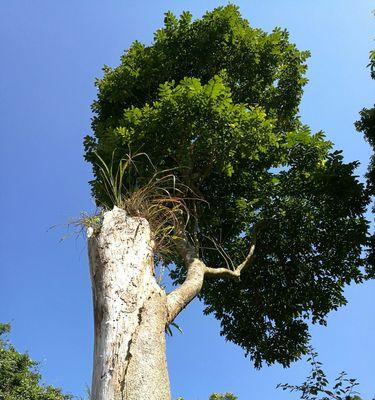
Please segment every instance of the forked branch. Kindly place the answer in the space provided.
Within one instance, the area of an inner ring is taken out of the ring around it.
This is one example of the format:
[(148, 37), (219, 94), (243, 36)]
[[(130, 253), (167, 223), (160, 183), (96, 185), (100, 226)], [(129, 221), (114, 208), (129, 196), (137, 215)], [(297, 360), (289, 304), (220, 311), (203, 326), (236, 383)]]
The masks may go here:
[(213, 268), (205, 266), (205, 276), (212, 277), (223, 277), (238, 278), (241, 276), (241, 272), (245, 269), (250, 266), (253, 260), (255, 249), (255, 237), (254, 240), (250, 247), (248, 254), (243, 262), (240, 264), (233, 270), (226, 268)]
[(244, 270), (251, 265), (254, 256), (255, 248), (255, 234), (248, 253), (244, 261), (233, 270), (225, 268), (211, 268), (206, 266), (203, 261), (199, 259), (194, 248), (185, 238), (178, 241), (177, 247), (182, 257), (185, 261), (187, 269), (187, 274), (183, 283), (177, 288), (167, 295), (168, 318), (168, 323), (171, 323), (182, 310), (198, 295), (202, 288), (205, 276), (212, 277), (222, 277), (239, 278)]

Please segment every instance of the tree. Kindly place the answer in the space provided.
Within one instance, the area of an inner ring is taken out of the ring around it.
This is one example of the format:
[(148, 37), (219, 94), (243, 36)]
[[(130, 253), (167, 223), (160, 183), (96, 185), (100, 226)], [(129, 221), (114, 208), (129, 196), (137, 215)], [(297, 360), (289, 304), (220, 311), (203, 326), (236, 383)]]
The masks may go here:
[(215, 393), (210, 396), (209, 400), (237, 400), (237, 397), (230, 393), (221, 394)]
[[(372, 108), (363, 108), (360, 113), (360, 118), (355, 124), (357, 131), (362, 132), (366, 139), (373, 149), (375, 149), (375, 106)], [(373, 196), (375, 195), (375, 155), (372, 155), (368, 169), (367, 176), (367, 187), (370, 195)], [(372, 265), (375, 265), (375, 235), (373, 235), (371, 239), (371, 245), (368, 254), (369, 263)], [(372, 79), (375, 79), (375, 50), (370, 51), (370, 62), (367, 66), (370, 67), (370, 74)], [(375, 210), (373, 206), (373, 211)]]
[[(361, 250), (367, 245), (368, 222), (363, 217), (369, 198), (354, 173), (357, 163), (344, 163), (341, 152), (332, 150), (332, 145), (321, 132), (313, 134), (300, 120), (298, 109), (303, 90), (308, 52), (300, 51), (289, 40), (287, 32), (277, 28), (270, 34), (250, 26), (233, 4), (207, 13), (195, 22), (187, 11), (178, 18), (166, 12), (164, 27), (158, 30), (150, 46), (135, 41), (121, 58), (121, 64), (113, 69), (105, 65), (103, 78), (97, 80), (98, 96), (93, 105), (93, 135), (85, 138), (85, 157), (93, 166), (92, 193), (102, 213), (83, 222), (88, 228), (88, 243), (94, 299), (95, 341), (92, 397), (96, 399), (170, 399), (166, 362), (164, 331), (196, 295), (205, 302), (205, 314), (212, 313), (221, 323), (221, 334), (244, 350), (257, 367), (277, 362), (287, 366), (308, 351), (308, 322), (326, 324), (325, 315), (346, 303), (343, 293), (344, 284), (363, 281), (366, 262)], [(168, 295), (155, 278), (155, 268), (166, 268), (178, 286)]]
[(300, 392), (300, 399), (305, 400), (362, 400), (355, 389), (359, 384), (356, 379), (350, 378), (352, 379), (347, 378), (346, 372), (342, 371), (335, 380), (334, 385), (329, 389), (329, 383), (325, 374), (322, 368), (322, 363), (317, 358), (317, 353), (311, 349), (308, 360), (311, 366), (311, 371), (305, 382), (301, 385), (279, 384), (277, 387), (294, 392)]
[(49, 386), (45, 386), (40, 383), (41, 376), (38, 370), (38, 364), (30, 358), (28, 354), (19, 353), (3, 336), (11, 330), (9, 324), (0, 324), (0, 399), (5, 400), (67, 400), (72, 399), (72, 396), (62, 394), (60, 389)]
[[(372, 108), (363, 108), (360, 113), (360, 119), (355, 124), (355, 126), (358, 131), (363, 133), (366, 139), (373, 148), (375, 148), (375, 106)], [(375, 191), (375, 159), (373, 155), (370, 163), (367, 176), (368, 180), (368, 184), (372, 195), (374, 195)], [(375, 79), (375, 50), (370, 52), (370, 62), (367, 66), (370, 67), (370, 74), (372, 79)]]
[[(228, 392), (224, 394), (213, 393), (209, 398), (209, 400), (237, 400), (238, 398), (231, 393)], [(181, 397), (176, 400), (185, 400)]]

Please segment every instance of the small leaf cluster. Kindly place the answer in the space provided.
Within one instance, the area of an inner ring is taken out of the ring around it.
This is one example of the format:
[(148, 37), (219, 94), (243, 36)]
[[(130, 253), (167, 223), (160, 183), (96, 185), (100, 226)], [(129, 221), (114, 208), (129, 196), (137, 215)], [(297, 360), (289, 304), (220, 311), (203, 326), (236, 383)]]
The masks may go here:
[[(228, 392), (224, 394), (214, 393), (211, 396), (210, 394), (209, 400), (237, 400), (238, 398), (231, 393)], [(185, 400), (181, 397), (180, 397), (176, 400)]]
[(311, 350), (307, 360), (311, 366), (311, 371), (305, 382), (300, 385), (280, 384), (276, 387), (293, 392), (300, 392), (300, 399), (305, 400), (361, 400), (361, 399), (355, 389), (359, 384), (356, 379), (348, 378), (346, 372), (342, 371), (335, 380), (332, 388), (329, 388), (329, 383), (325, 373), (322, 368), (322, 363), (317, 360), (317, 354), (315, 351)]
[(231, 393), (228, 392), (224, 394), (213, 393), (209, 398), (209, 400), (237, 400), (238, 398)]

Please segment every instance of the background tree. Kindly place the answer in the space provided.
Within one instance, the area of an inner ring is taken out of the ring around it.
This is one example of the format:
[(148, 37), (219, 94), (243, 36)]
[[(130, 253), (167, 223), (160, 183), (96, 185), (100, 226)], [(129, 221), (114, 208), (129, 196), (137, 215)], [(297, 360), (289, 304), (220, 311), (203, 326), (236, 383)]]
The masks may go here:
[[(237, 400), (238, 398), (231, 393), (228, 392), (224, 394), (214, 393), (209, 397), (209, 400)], [(178, 400), (185, 400), (182, 398), (183, 397), (176, 399)]]
[[(360, 118), (355, 124), (356, 129), (364, 134), (365, 138), (374, 150), (375, 148), (375, 106), (372, 108), (363, 108), (360, 113)], [(367, 187), (370, 195), (373, 196), (375, 195), (375, 155), (373, 154), (370, 161), (367, 174)], [(371, 79), (375, 79), (375, 50), (370, 51), (370, 62), (368, 65), (370, 68)], [(375, 265), (375, 255), (374, 251), (375, 247), (375, 236), (373, 235), (371, 239), (371, 248), (368, 254), (369, 256), (369, 261), (371, 265)]]
[(325, 373), (322, 368), (322, 363), (317, 358), (318, 354), (312, 349), (307, 360), (311, 366), (311, 371), (305, 382), (301, 385), (279, 384), (277, 387), (294, 392), (300, 392), (300, 399), (305, 400), (361, 400), (356, 389), (359, 384), (356, 379), (351, 378), (347, 378), (347, 375), (343, 370), (338, 376), (331, 388)]
[[(335, 151), (322, 132), (313, 134), (300, 121), (298, 110), (305, 79), (307, 52), (302, 52), (289, 42), (288, 33), (277, 28), (270, 34), (250, 27), (233, 4), (210, 12), (192, 23), (190, 13), (184, 12), (179, 19), (167, 12), (164, 28), (158, 30), (150, 47), (136, 41), (124, 54), (117, 68), (104, 67), (104, 78), (97, 80), (98, 98), (94, 103), (93, 136), (85, 139), (86, 159), (94, 165), (93, 195), (104, 212), (89, 231), (89, 251), (94, 293), (95, 341), (93, 396), (99, 399), (123, 395), (127, 398), (169, 398), (163, 330), (197, 294), (206, 304), (205, 312), (214, 314), (221, 322), (221, 334), (244, 349), (256, 366), (278, 362), (286, 366), (308, 351), (308, 321), (324, 324), (326, 315), (346, 302), (342, 292), (345, 284), (362, 281), (366, 260), (362, 258), (362, 249), (367, 243), (368, 224), (364, 217), (368, 196), (354, 174), (357, 163), (344, 163), (341, 152)], [(167, 295), (154, 279), (153, 257), (162, 268), (169, 267), (172, 277), (180, 286)], [(172, 173), (177, 183), (163, 187)], [(163, 229), (158, 229), (166, 214), (169, 222)], [(147, 154), (134, 160), (126, 154)]]
[[(375, 107), (371, 108), (363, 108), (360, 113), (360, 119), (355, 124), (357, 130), (363, 133), (366, 139), (373, 148), (375, 148)], [(373, 155), (370, 163), (367, 177), (370, 190), (372, 195), (374, 194), (375, 176), (375, 159)], [(370, 74), (372, 79), (375, 79), (375, 50), (370, 51), (370, 63), (367, 65), (370, 69)]]
[(238, 398), (231, 393), (227, 392), (229, 393), (221, 394), (215, 393), (210, 396), (209, 400), (237, 400)]
[(4, 337), (10, 330), (9, 324), (0, 324), (0, 399), (5, 400), (68, 400), (74, 397), (62, 393), (61, 389), (55, 388), (49, 385), (45, 386), (40, 383), (41, 376), (38, 370), (38, 363), (32, 360), (28, 354), (19, 353)]

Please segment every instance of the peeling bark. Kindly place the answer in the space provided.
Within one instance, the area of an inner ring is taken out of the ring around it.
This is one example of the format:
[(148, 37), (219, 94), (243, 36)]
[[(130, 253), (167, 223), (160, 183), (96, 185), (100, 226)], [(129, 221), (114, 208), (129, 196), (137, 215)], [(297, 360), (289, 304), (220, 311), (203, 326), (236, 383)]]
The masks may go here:
[(167, 321), (167, 307), (166, 294), (157, 283), (154, 276), (153, 253), (151, 246), (150, 229), (146, 219), (129, 217), (124, 211), (116, 207), (105, 214), (100, 234), (89, 237), (88, 242), (90, 266), (93, 294), (95, 335), (94, 344), (93, 375), (91, 400), (170, 400), (170, 394), (165, 349), (165, 328)]

